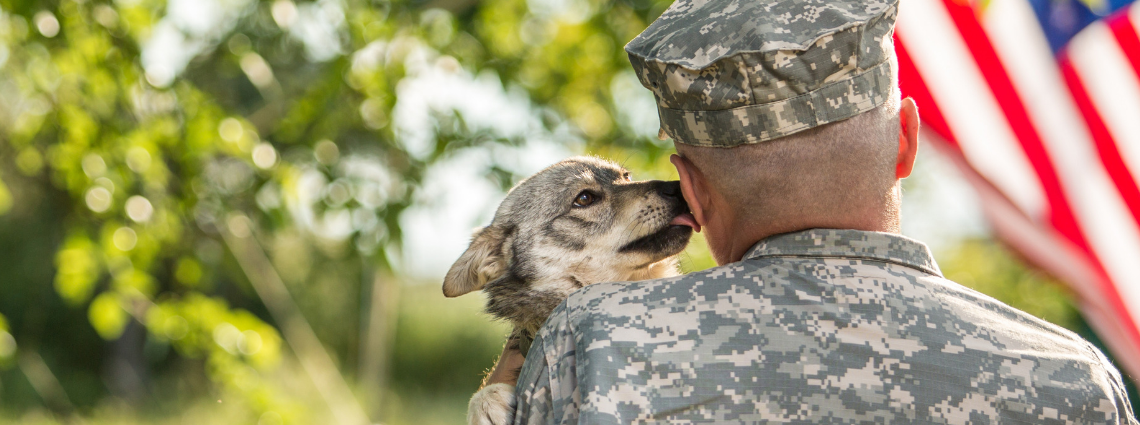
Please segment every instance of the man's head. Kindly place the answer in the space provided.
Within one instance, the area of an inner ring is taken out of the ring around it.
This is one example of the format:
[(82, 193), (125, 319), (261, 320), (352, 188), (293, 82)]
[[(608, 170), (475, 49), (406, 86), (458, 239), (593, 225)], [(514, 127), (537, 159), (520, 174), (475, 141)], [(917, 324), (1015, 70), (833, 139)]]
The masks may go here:
[(753, 243), (771, 235), (813, 228), (842, 228), (899, 233), (900, 191), (899, 179), (910, 176), (917, 149), (918, 116), (912, 100), (895, 97), (880, 106), (846, 120), (818, 127), (763, 143), (747, 144), (731, 148), (701, 147), (676, 143), (678, 154), (670, 159), (678, 169), (683, 193), (698, 223), (702, 226), (715, 259), (721, 264), (738, 260)]
[(662, 135), (674, 139), (680, 155), (672, 159), (681, 176), (683, 191), (719, 263), (736, 261), (759, 239), (778, 233), (822, 227), (898, 232), (898, 179), (909, 174), (917, 147), (917, 115), (912, 101), (899, 99), (892, 34), (899, 0), (678, 0), (625, 48), (642, 84), (654, 93), (658, 104)]

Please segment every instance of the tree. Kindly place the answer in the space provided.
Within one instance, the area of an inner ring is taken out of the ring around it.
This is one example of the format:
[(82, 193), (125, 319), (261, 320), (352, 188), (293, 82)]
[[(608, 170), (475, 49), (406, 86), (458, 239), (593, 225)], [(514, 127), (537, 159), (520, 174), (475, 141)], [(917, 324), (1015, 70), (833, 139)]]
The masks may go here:
[[(525, 91), (548, 129), (565, 127), (594, 146), (630, 150), (651, 159), (661, 155), (665, 146), (623, 116), (614, 88), (627, 92), (632, 79), (621, 46), (664, 8), (665, 2), (576, 2), (543, 4), (512, 0), (499, 2), (275, 1), (220, 0), (209, 2), (177, 1), (5, 0), (0, 5), (0, 203), (18, 251), (39, 253), (39, 265), (9, 277), (5, 309), (15, 315), (11, 334), (25, 353), (41, 352), (53, 345), (21, 300), (38, 299), (46, 277), (75, 320), (82, 319), (113, 348), (95, 357), (112, 356), (146, 378), (141, 353), (153, 339), (169, 344), (182, 358), (201, 359), (213, 385), (243, 394), (256, 411), (284, 410), (271, 385), (257, 374), (279, 363), (283, 329), (290, 344), (291, 298), (278, 307), (263, 291), (303, 291), (307, 278), (261, 281), (290, 259), (282, 245), (298, 240), (326, 262), (350, 266), (358, 274), (388, 275), (401, 238), (399, 215), (413, 203), (426, 169), (455, 152), (495, 144), (520, 145), (524, 136), (469, 125), (456, 111), (437, 111), (429, 147), (408, 147), (391, 119), (410, 63), (418, 61), (472, 75), (489, 72), (507, 89)], [(341, 363), (355, 356), (359, 332), (321, 333)], [(487, 170), (506, 188), (517, 178), (495, 163)], [(138, 384), (121, 383), (127, 397), (142, 397)], [(346, 299), (357, 300), (376, 289), (364, 284)], [(266, 245), (275, 263), (262, 261)], [(63, 412), (73, 408), (71, 401), (56, 405)], [(301, 299), (300, 311), (315, 310)], [(76, 341), (92, 342), (89, 331)]]

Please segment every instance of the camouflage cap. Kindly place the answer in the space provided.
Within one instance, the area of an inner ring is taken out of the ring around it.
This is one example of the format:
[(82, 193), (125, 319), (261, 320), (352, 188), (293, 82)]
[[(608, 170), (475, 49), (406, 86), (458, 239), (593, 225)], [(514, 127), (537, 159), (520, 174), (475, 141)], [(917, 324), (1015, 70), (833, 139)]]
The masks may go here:
[(762, 142), (847, 118), (874, 108), (889, 99), (894, 81), (891, 58), (893, 54), (892, 36), (898, 0), (789, 0), (767, 1), (745, 0), (677, 0), (625, 48), (641, 83), (653, 92), (657, 98), (662, 134), (687, 145), (725, 147)]

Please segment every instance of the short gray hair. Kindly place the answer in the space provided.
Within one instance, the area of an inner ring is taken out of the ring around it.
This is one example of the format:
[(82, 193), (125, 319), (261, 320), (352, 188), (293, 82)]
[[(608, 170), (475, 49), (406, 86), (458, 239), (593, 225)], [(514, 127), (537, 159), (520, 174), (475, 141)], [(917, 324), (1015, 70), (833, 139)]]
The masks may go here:
[(896, 92), (884, 103), (874, 109), (845, 120), (765, 142), (729, 148), (694, 147), (677, 143), (678, 152), (696, 166), (712, 189), (722, 195), (743, 219), (776, 220), (810, 217), (825, 217), (887, 206), (897, 207), (898, 197), (893, 195), (897, 180), (895, 172), (898, 150), (900, 95)]

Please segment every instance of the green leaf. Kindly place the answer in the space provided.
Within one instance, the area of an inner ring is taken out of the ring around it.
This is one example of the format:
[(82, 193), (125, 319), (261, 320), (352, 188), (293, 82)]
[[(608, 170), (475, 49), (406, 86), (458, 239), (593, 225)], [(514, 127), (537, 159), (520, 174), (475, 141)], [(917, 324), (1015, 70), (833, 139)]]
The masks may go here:
[(57, 271), (55, 278), (55, 286), (57, 291), (66, 303), (77, 305), (87, 300), (93, 292), (95, 284), (100, 274), (100, 266), (96, 256), (96, 249), (94, 243), (82, 233), (74, 233), (65, 242), (63, 248), (59, 250), (56, 256)]
[(114, 281), (114, 288), (119, 291), (125, 293), (132, 293), (136, 291), (148, 297), (153, 296), (157, 285), (154, 278), (146, 273), (136, 269), (121, 271), (116, 274)]
[(176, 280), (187, 287), (196, 287), (200, 281), (203, 275), (203, 271), (199, 262), (191, 257), (183, 257), (178, 260), (174, 274)]
[(5, 317), (0, 313), (0, 369), (5, 369), (9, 367), (14, 363), (14, 359), (17, 351), (17, 345), (15, 339), (9, 332), (9, 325)]
[(130, 317), (123, 308), (119, 295), (111, 292), (105, 292), (95, 297), (88, 310), (88, 317), (91, 324), (100, 336), (106, 340), (113, 340), (118, 338), (122, 333)]
[(12, 199), (11, 194), (8, 188), (1, 179), (0, 182), (0, 215), (7, 213), (11, 209), (12, 205)]
[(15, 362), (15, 357), (17, 353), (18, 346), (13, 336), (6, 331), (0, 331), (0, 369), (6, 369), (12, 366)]

